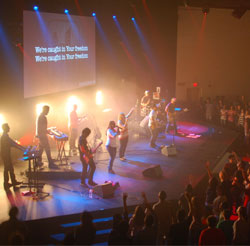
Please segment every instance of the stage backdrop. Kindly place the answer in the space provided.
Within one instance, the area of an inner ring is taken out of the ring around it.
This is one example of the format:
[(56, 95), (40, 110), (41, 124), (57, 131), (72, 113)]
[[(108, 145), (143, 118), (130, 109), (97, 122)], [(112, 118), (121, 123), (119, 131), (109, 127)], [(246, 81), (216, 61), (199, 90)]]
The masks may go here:
[(37, 96), (75, 89), (81, 87), (95, 84), (96, 80), (95, 61), (95, 22), (93, 17), (74, 16), (66, 14), (62, 14), (44, 13), (32, 11), (24, 11), (23, 20), (24, 59), (24, 98)]

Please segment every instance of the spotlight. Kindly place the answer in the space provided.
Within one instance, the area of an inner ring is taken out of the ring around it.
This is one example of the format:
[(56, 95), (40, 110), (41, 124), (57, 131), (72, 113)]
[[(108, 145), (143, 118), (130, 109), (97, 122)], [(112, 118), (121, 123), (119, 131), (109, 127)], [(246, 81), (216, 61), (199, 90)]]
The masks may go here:
[(103, 98), (102, 91), (97, 91), (96, 94), (96, 105), (102, 105), (103, 103)]
[(117, 16), (113, 15), (113, 19), (116, 19), (116, 17)]
[(130, 19), (133, 21), (135, 21), (135, 18), (133, 17)]
[(203, 14), (207, 15), (209, 13), (210, 9), (207, 7), (206, 7), (202, 8), (202, 10)]
[(96, 15), (96, 13), (93, 12), (92, 15), (94, 18)]
[(237, 8), (233, 10), (232, 15), (233, 16), (238, 19), (239, 19), (244, 15), (247, 10), (246, 8)]
[(106, 108), (105, 110), (104, 108), (102, 112), (104, 113), (112, 111), (112, 109), (110, 108)]
[(0, 115), (0, 133), (2, 133), (2, 124), (6, 123), (5, 122), (4, 116), (1, 114)]
[(40, 103), (36, 105), (36, 114), (38, 117), (41, 113), (43, 108), (43, 106), (47, 105), (50, 106), (48, 104), (44, 103)]
[(82, 100), (81, 102), (79, 98), (75, 96), (72, 96), (68, 98), (66, 105), (66, 111), (68, 115), (73, 109), (74, 105), (77, 105), (78, 111), (81, 111), (82, 105)]
[(66, 8), (64, 11), (65, 14), (68, 14), (69, 12), (68, 8), (67, 10)]
[(36, 12), (38, 10), (38, 6), (34, 6), (33, 8)]

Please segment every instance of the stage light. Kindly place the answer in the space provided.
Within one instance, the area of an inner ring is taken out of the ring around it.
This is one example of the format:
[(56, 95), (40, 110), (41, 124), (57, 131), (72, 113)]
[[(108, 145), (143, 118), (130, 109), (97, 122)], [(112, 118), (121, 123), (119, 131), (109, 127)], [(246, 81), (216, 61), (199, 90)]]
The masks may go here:
[(92, 13), (92, 16), (95, 17), (96, 15), (96, 13)]
[(202, 10), (203, 14), (207, 15), (209, 13), (210, 9), (207, 7), (206, 7), (202, 8)]
[(96, 105), (102, 105), (103, 103), (103, 98), (102, 91), (97, 91), (96, 94)]
[(38, 117), (41, 113), (43, 109), (43, 106), (48, 105), (50, 107), (47, 103), (40, 103), (36, 105), (36, 114)]
[(110, 108), (106, 108), (108, 109), (103, 109), (102, 113), (103, 111), (104, 113), (112, 111), (112, 109)]
[(245, 13), (247, 10), (246, 8), (237, 8), (233, 10), (232, 15), (233, 16), (236, 18), (240, 19)]
[(36, 12), (38, 10), (38, 6), (34, 6), (33, 8)]
[(74, 96), (70, 96), (67, 101), (66, 106), (66, 111), (68, 115), (73, 109), (74, 105), (77, 105), (77, 111), (81, 111), (82, 107), (83, 107), (83, 103), (82, 102), (78, 97)]
[(133, 17), (130, 19), (133, 21), (135, 21), (135, 18)]
[(113, 19), (116, 19), (116, 17), (117, 16), (113, 15)]
[(68, 14), (69, 12), (68, 8), (67, 10), (66, 8), (64, 11), (65, 14)]
[(1, 113), (0, 116), (0, 133), (4, 132), (3, 131), (2, 128), (2, 124), (6, 123), (3, 115)]

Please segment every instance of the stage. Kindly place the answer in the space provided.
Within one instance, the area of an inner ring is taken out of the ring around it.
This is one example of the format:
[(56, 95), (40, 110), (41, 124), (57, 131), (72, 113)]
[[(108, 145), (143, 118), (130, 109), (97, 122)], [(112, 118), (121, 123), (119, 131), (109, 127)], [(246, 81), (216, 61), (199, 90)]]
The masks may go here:
[[(7, 219), (10, 205), (17, 205), (20, 210), (20, 218), (25, 221), (80, 213), (84, 210), (93, 211), (122, 207), (122, 192), (128, 192), (128, 205), (133, 205), (138, 204), (142, 201), (140, 192), (144, 191), (148, 198), (149, 202), (153, 202), (157, 201), (157, 193), (161, 190), (165, 190), (169, 199), (177, 199), (184, 190), (185, 186), (190, 183), (195, 187), (206, 174), (205, 164), (206, 160), (210, 160), (213, 169), (237, 136), (237, 133), (224, 128), (208, 126), (205, 124), (200, 124), (186, 121), (178, 122), (178, 130), (180, 134), (174, 138), (174, 142), (177, 149), (177, 156), (166, 156), (161, 153), (159, 149), (149, 148), (149, 138), (139, 136), (132, 131), (130, 137), (126, 155), (128, 161), (122, 161), (117, 157), (114, 163), (114, 168), (115, 174), (109, 174), (107, 170), (109, 157), (104, 145), (96, 155), (97, 167), (94, 178), (98, 184), (102, 184), (106, 181), (119, 182), (120, 187), (116, 189), (113, 198), (104, 199), (94, 194), (91, 198), (89, 194), (89, 189), (81, 187), (79, 178), (70, 179), (62, 178), (39, 180), (45, 183), (43, 190), (50, 195), (43, 199), (35, 200), (30, 196), (23, 196), (22, 193), (28, 188), (14, 189), (12, 188), (6, 193), (2, 187), (0, 194), (0, 221)], [(142, 175), (143, 170), (155, 165), (160, 165), (163, 172), (163, 178), (147, 178)], [(18, 180), (28, 181), (24, 173), (28, 166), (27, 162), (18, 161), (15, 165), (15, 170)], [(158, 146), (165, 145), (169, 145), (173, 143), (172, 135), (160, 134), (156, 142)], [(69, 164), (68, 168), (72, 168), (76, 173), (81, 171), (81, 164), (78, 157), (69, 157)], [(1, 183), (3, 183), (3, 168), (1, 165)], [(54, 151), (53, 156), (57, 155)]]

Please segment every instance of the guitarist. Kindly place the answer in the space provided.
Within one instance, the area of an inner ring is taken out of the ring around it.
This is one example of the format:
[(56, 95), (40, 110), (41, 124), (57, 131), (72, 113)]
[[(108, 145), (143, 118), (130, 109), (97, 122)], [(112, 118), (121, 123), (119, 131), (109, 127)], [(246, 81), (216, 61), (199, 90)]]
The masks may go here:
[(127, 115), (121, 112), (118, 117), (118, 124), (117, 124), (120, 129), (120, 133), (119, 137), (120, 143), (119, 156), (121, 161), (126, 161), (125, 154), (126, 149), (128, 142), (129, 135), (128, 132), (128, 119), (132, 114), (134, 110), (134, 108), (132, 108)]
[(168, 121), (166, 129), (166, 133), (169, 133), (169, 129), (171, 125), (172, 126), (174, 127), (174, 132), (175, 136), (177, 133), (176, 116), (175, 107), (176, 99), (177, 98), (172, 98), (170, 102), (171, 103), (168, 103), (165, 109), (165, 111), (167, 115), (167, 119)]
[(95, 163), (93, 159), (93, 155), (96, 151), (97, 149), (102, 143), (94, 150), (92, 151), (88, 144), (87, 139), (88, 136), (90, 135), (91, 131), (89, 128), (84, 128), (80, 137), (79, 138), (78, 146), (80, 157), (80, 159), (82, 163), (82, 167), (81, 184), (82, 186), (86, 187), (85, 178), (86, 180), (88, 165), (89, 167), (89, 175), (88, 184), (92, 186), (96, 186), (98, 184), (93, 181), (93, 179), (94, 173), (96, 169), (96, 167)]

